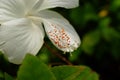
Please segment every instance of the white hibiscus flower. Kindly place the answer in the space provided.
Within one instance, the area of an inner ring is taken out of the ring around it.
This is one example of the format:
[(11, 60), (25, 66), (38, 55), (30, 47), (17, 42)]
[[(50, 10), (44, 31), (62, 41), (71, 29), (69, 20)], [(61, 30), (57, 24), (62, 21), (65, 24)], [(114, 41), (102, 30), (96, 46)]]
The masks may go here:
[[(78, 0), (0, 0), (0, 50), (2, 50), (4, 54), (8, 59), (11, 62), (16, 64), (20, 64), (27, 53), (32, 53), (30, 54), (36, 55), (42, 46), (44, 42), (44, 38), (45, 34), (44, 31), (45, 28), (45, 31), (49, 38), (56, 47), (61, 50), (65, 52), (71, 52), (78, 48), (79, 44), (80, 46), (80, 41), (79, 37), (74, 29), (66, 19), (64, 18), (59, 14), (55, 12), (48, 10), (50, 8), (60, 7), (69, 8), (73, 8), (78, 6), (79, 2)], [(44, 29), (43, 28), (42, 23), (44, 26)]]

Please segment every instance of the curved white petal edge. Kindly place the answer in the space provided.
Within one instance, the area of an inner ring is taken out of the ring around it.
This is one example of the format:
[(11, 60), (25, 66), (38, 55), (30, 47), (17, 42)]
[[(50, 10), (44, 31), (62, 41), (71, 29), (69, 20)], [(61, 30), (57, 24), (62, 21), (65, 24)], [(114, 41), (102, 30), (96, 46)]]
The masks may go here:
[[(0, 49), (3, 53), (8, 59), (11, 62), (15, 64), (21, 64), (26, 54), (29, 53), (35, 55), (36, 55), (41, 48), (44, 42), (44, 40), (45, 32), (46, 32), (49, 38), (54, 45), (59, 49), (65, 52), (72, 52), (79, 47), (80, 43), (80, 39), (74, 28), (72, 26), (66, 19), (59, 14), (53, 11), (47, 10), (46, 9), (57, 7), (72, 8), (77, 7), (79, 3), (79, 0), (0, 0), (0, 42)], [(42, 24), (44, 25), (45, 31), (44, 30)]]

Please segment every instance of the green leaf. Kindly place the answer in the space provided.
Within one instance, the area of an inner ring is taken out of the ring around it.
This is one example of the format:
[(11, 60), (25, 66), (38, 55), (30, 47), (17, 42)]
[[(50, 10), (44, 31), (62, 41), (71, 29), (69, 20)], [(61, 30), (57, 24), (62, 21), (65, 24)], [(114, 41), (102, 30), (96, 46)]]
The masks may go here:
[(45, 64), (42, 62), (36, 57), (32, 55), (28, 54), (27, 55), (24, 60), (22, 66), (21, 64), (20, 68), (18, 72), (18, 75), (17, 80), (56, 80), (53, 74), (49, 69), (46, 64)]
[(112, 0), (111, 3), (110, 10), (115, 11), (119, 9), (120, 7), (120, 0)]
[(90, 68), (83, 66), (60, 66), (56, 67), (53, 67), (52, 70), (55, 75), (57, 79), (58, 80), (99, 80), (99, 77), (97, 73), (92, 71)]
[(91, 55), (93, 53), (95, 45), (99, 42), (101, 35), (100, 37), (100, 32), (97, 30), (90, 32), (86, 34), (83, 38), (82, 43), (82, 48), (87, 54)]
[(9, 74), (5, 73), (5, 80), (14, 80)]
[(104, 37), (105, 40), (110, 41), (114, 41), (116, 39), (120, 39), (120, 35), (119, 37), (120, 33), (116, 30), (115, 31), (114, 27), (112, 27), (109, 25), (111, 21), (111, 19), (109, 18), (104, 18), (104, 19), (100, 21), (99, 26), (100, 29), (103, 37)]
[(111, 23), (111, 18), (107, 17), (103, 19), (99, 22), (99, 28), (101, 29), (105, 29), (103, 28), (109, 27), (110, 21)]
[(3, 80), (4, 76), (2, 72), (0, 70), (0, 80)]
[(115, 39), (120, 39), (120, 33), (115, 30), (115, 29), (111, 27), (109, 27), (105, 28), (102, 32), (103, 32), (103, 37), (108, 41), (112, 41), (110, 42), (115, 41)]

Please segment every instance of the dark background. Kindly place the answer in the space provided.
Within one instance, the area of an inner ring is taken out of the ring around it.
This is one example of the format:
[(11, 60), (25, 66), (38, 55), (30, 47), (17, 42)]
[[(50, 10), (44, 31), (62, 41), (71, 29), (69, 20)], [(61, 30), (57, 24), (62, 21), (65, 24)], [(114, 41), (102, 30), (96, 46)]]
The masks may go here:
[[(78, 33), (81, 39), (81, 45), (76, 51), (71, 54), (74, 56), (69, 56), (69, 53), (65, 54), (67, 55), (61, 54), (64, 53), (60, 51), (53, 46), (47, 37), (46, 35), (45, 39), (45, 44), (42, 48), (37, 56), (41, 59), (47, 64), (55, 66), (56, 65), (61, 65), (66, 64), (66, 63), (52, 53), (56, 53), (60, 54), (64, 57), (66, 57), (69, 61), (75, 65), (85, 65), (89, 67), (98, 73), (100, 77), (100, 80), (119, 80), (120, 78), (120, 0), (80, 0), (80, 6), (76, 8), (67, 10), (69, 9), (57, 8), (53, 9), (61, 14), (67, 19), (70, 21), (70, 22), (74, 27)], [(11, 75), (14, 76), (16, 76), (19, 65), (15, 65), (8, 62), (4, 59), (2, 54), (0, 54), (0, 78), (2, 75), (2, 73), (6, 72)]]

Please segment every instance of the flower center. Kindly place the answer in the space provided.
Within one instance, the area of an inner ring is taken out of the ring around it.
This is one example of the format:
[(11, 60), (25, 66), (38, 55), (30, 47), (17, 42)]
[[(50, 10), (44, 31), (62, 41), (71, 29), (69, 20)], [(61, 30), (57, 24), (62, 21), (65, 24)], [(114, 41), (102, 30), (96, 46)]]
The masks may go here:
[(31, 20), (31, 21), (37, 23), (35, 22), (41, 23), (42, 21), (40, 17), (36, 16), (32, 15), (34, 14), (28, 13), (24, 16), (28, 19)]

